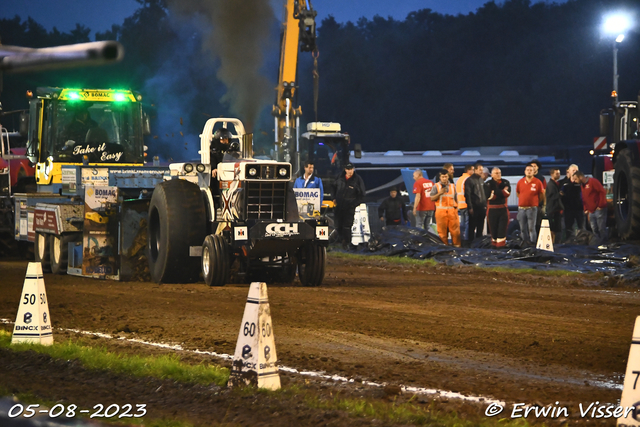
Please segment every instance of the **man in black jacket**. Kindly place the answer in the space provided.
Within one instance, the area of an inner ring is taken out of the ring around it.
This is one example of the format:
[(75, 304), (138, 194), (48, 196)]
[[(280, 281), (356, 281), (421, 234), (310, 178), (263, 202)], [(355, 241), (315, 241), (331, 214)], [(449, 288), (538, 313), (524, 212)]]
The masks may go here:
[(562, 232), (562, 214), (564, 207), (561, 199), (559, 179), (560, 177), (560, 171), (557, 167), (550, 169), (550, 179), (547, 185), (546, 194), (546, 213), (549, 220), (549, 224), (553, 243), (557, 243), (555, 240), (557, 235)]
[(581, 193), (582, 189), (580, 184), (572, 182), (571, 178), (575, 172), (579, 170), (578, 165), (572, 164), (566, 169), (566, 177), (559, 181), (561, 199), (564, 207), (564, 212), (565, 238), (574, 235), (574, 222), (578, 230), (585, 228), (584, 219), (583, 206)]
[(506, 247), (506, 236), (509, 220), (508, 199), (511, 193), (511, 189), (509, 181), (502, 178), (500, 168), (494, 167), (491, 172), (492, 179), (488, 180), (484, 185), (487, 202), (487, 220), (488, 228), (492, 238), (492, 248), (497, 249)]
[(351, 229), (354, 221), (355, 209), (363, 201), (365, 193), (365, 187), (362, 178), (356, 174), (353, 165), (350, 163), (345, 166), (344, 171), (334, 183), (334, 193), (335, 217), (336, 227), (342, 242), (343, 246), (348, 246), (351, 241)]
[(474, 165), (475, 173), (470, 176), (465, 183), (465, 198), (467, 203), (469, 215), (469, 226), (468, 237), (469, 241), (482, 237), (484, 228), (484, 223), (486, 215), (486, 197), (484, 189), (484, 182), (482, 176), (484, 167), (479, 162)]
[(390, 191), (390, 197), (384, 200), (380, 205), (378, 209), (378, 214), (381, 221), (385, 221), (386, 217), (386, 225), (403, 225), (408, 221), (408, 217), (406, 207), (404, 203), (398, 195), (397, 187), (392, 187)]

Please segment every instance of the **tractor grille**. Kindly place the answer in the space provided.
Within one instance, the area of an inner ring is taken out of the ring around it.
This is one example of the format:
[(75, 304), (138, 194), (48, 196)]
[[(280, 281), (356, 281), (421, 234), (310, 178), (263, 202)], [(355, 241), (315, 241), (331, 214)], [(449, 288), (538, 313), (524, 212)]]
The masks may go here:
[(246, 205), (247, 219), (259, 219), (264, 220), (285, 219), (286, 193), (286, 189), (288, 182), (258, 182), (246, 182), (245, 188), (247, 200)]

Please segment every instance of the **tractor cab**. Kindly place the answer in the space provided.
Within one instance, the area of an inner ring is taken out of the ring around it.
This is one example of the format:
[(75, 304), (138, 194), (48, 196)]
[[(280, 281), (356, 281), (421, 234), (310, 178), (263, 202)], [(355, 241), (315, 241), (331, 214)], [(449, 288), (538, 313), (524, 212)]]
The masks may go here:
[[(341, 132), (341, 127), (340, 123), (313, 122), (307, 125), (307, 131), (301, 136), (300, 143), (300, 150), (303, 160), (308, 160), (314, 163), (314, 173), (322, 179), (324, 184), (325, 192), (331, 189), (333, 183), (343, 170), (345, 165), (350, 164), (350, 149), (349, 151), (350, 138), (349, 134)], [(355, 144), (354, 157), (359, 159), (361, 155), (360, 144)]]
[(140, 95), (128, 90), (99, 90), (44, 88), (37, 88), (37, 98), (30, 100), (30, 116), (28, 146), (27, 154), (32, 162), (36, 164), (36, 184), (41, 185), (61, 184), (61, 166), (86, 164), (107, 166), (114, 165), (144, 165), (145, 150), (143, 136), (149, 128), (148, 119), (142, 112)]

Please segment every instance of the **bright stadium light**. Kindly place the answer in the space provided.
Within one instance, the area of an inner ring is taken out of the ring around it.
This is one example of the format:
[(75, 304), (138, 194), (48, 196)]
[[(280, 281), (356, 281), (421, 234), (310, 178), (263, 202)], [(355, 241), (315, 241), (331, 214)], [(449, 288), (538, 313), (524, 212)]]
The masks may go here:
[(606, 34), (621, 34), (628, 30), (631, 26), (631, 20), (629, 16), (625, 14), (614, 14), (606, 17), (604, 23), (603, 28)]
[(621, 13), (617, 13), (615, 14), (611, 14), (605, 17), (603, 25), (603, 30), (605, 34), (612, 35), (616, 37), (613, 43), (613, 86), (612, 97), (615, 104), (618, 100), (618, 81), (619, 77), (618, 72), (617, 55), (618, 49), (617, 45), (623, 41), (625, 36), (625, 32), (629, 30), (632, 26), (632, 20), (629, 14)]

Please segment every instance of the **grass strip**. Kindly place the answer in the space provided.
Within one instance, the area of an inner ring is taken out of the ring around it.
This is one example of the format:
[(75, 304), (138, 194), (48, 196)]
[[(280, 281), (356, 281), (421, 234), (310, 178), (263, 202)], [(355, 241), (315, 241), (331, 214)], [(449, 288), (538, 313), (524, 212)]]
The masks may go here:
[[(385, 262), (392, 264), (428, 266), (434, 266), (440, 264), (432, 259), (417, 259), (398, 256), (364, 255), (355, 253), (337, 252), (327, 252), (328, 257), (349, 261), (350, 260)], [(493, 267), (466, 265), (464, 266), (468, 268), (478, 268), (484, 271), (504, 273), (525, 274), (529, 274), (542, 276), (563, 277), (575, 276), (589, 274), (574, 271), (560, 270), (540, 270), (523, 266), (524, 267)]]
[(343, 398), (336, 396), (329, 399), (324, 399), (307, 395), (304, 402), (310, 407), (327, 411), (336, 410), (344, 411), (355, 417), (370, 418), (401, 425), (414, 425), (452, 427), (495, 427), (499, 426), (518, 427), (528, 427), (531, 425), (524, 419), (513, 420), (504, 418), (495, 418), (467, 419), (459, 417), (457, 413), (444, 413), (437, 409), (433, 404), (429, 406), (420, 406), (410, 403), (401, 403), (378, 401), (371, 401), (355, 398)]
[(11, 333), (0, 330), (0, 347), (9, 347), (15, 351), (34, 351), (42, 354), (46, 354), (54, 358), (67, 360), (74, 359), (79, 361), (89, 369), (108, 370), (119, 373), (141, 377), (153, 377), (163, 379), (170, 379), (187, 383), (203, 384), (205, 385), (214, 383), (220, 386), (226, 385), (229, 375), (229, 369), (213, 365), (189, 365), (181, 362), (177, 355), (165, 355), (154, 357), (149, 356), (127, 355), (118, 354), (110, 351), (103, 347), (90, 347), (82, 346), (72, 341), (68, 341), (47, 346), (35, 344), (21, 344), (11, 345)]
[[(125, 356), (110, 352), (103, 347), (88, 347), (79, 345), (71, 341), (45, 346), (34, 344), (23, 344), (11, 345), (11, 333), (0, 329), (0, 347), (8, 348), (14, 351), (34, 351), (58, 359), (75, 359), (81, 362), (86, 368), (112, 371), (142, 377), (151, 377), (174, 380), (188, 383), (225, 385), (229, 375), (228, 369), (216, 366), (192, 365), (182, 362), (175, 356)], [(286, 401), (299, 399), (302, 394), (305, 406), (314, 409), (326, 411), (342, 411), (353, 417), (377, 419), (400, 425), (423, 425), (449, 427), (495, 427), (499, 426), (520, 427), (530, 426), (526, 421), (488, 418), (469, 420), (461, 418), (455, 413), (446, 413), (436, 410), (433, 405), (428, 407), (411, 403), (400, 403), (358, 398), (346, 398), (330, 393), (330, 397), (323, 397), (293, 385), (277, 391), (270, 391), (248, 387), (243, 387), (234, 391), (239, 395), (254, 395), (261, 394)], [(148, 427), (194, 427), (190, 423), (177, 420), (151, 420), (144, 418), (137, 420), (128, 419), (127, 424), (142, 422)], [(27, 394), (20, 394), (16, 396), (23, 404), (38, 403), (50, 407), (56, 402), (47, 402)], [(0, 396), (12, 394), (0, 386)], [(110, 419), (116, 423), (122, 420)]]
[(371, 255), (365, 255), (353, 253), (339, 252), (327, 252), (328, 256), (333, 258), (347, 260), (355, 260), (385, 262), (397, 264), (407, 265), (434, 266), (438, 264), (434, 259), (417, 259), (405, 257), (393, 256)]
[(493, 272), (504, 273), (510, 273), (527, 274), (544, 276), (561, 277), (580, 276), (578, 275), (590, 274), (588, 273), (583, 273), (575, 271), (570, 271), (558, 269), (559, 270), (538, 270), (538, 269), (522, 267), (523, 268), (515, 267), (489, 267), (477, 266), (477, 268)]

